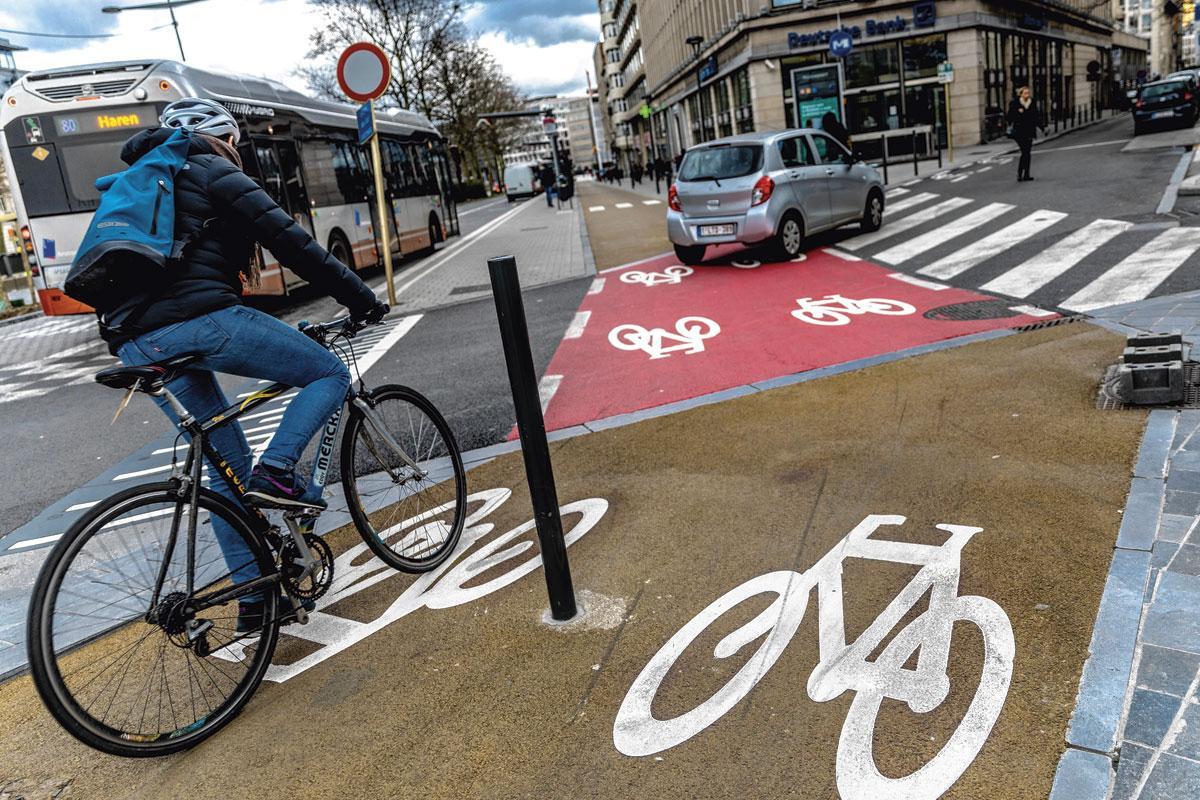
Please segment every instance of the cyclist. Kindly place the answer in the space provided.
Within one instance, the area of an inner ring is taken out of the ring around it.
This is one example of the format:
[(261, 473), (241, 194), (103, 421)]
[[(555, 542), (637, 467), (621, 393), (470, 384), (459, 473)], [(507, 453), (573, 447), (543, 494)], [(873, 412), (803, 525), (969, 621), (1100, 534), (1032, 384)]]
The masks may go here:
[[(98, 312), (102, 337), (127, 366), (142, 365), (189, 353), (204, 356), (170, 384), (171, 391), (200, 420), (211, 418), (229, 405), (214, 375), (214, 371), (278, 382), (299, 388), (257, 465), (251, 471), (251, 450), (239, 425), (226, 425), (212, 432), (213, 444), (246, 489), (245, 499), (265, 506), (287, 508), (325, 508), (324, 500), (306, 493), (306, 480), (295, 472), (305, 446), (343, 401), (351, 380), (348, 369), (334, 354), (283, 322), (242, 303), (242, 283), (258, 280), (251, 254), (255, 241), (271, 252), (282, 264), (347, 307), (356, 321), (379, 321), (388, 310), (354, 272), (334, 258), (241, 169), (238, 124), (223, 106), (206, 99), (186, 98), (167, 105), (160, 118), (161, 127), (140, 132), (124, 143), (121, 160), (131, 165), (181, 128), (193, 132), (187, 162), (174, 181), (175, 239), (188, 242), (181, 257), (165, 271), (171, 278), (127, 298), (119, 307)], [(241, 537), (214, 524), (214, 532), (235, 581), (248, 580), (258, 575)], [(212, 480), (211, 488), (241, 503), (221, 480)], [(162, 398), (156, 398), (169, 417), (178, 420)]]

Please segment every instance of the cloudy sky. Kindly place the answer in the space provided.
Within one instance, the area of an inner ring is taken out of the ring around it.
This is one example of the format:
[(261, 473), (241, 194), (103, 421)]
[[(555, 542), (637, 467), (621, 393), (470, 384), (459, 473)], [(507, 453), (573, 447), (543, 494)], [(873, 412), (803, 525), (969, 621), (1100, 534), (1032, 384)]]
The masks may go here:
[[(596, 0), (467, 0), (467, 23), (522, 90), (530, 94), (568, 94), (582, 92), (586, 84), (585, 71), (592, 70), (591, 50), (600, 33)], [(0, 31), (0, 37), (30, 49), (16, 54), (19, 69), (39, 69), (85, 63), (151, 57), (178, 58), (178, 50), (165, 9), (105, 14), (99, 9), (110, 4), (135, 4), (143, 0), (6, 0), (0, 3), (0, 29), (62, 34), (109, 34), (103, 39), (38, 38)], [(303, 90), (303, 82), (292, 73), (305, 57), (309, 33), (321, 24), (320, 16), (303, 0), (208, 0), (176, 10), (185, 53), (194, 65), (271, 77)]]

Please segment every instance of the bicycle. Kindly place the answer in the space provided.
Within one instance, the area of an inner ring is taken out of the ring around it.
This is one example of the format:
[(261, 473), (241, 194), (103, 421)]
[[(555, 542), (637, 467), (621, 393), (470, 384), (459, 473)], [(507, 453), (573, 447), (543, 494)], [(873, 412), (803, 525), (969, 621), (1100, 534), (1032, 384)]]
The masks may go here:
[[(132, 487), (100, 501), (70, 527), (48, 556), (35, 584), (28, 617), (28, 656), (35, 687), (50, 712), (69, 733), (91, 747), (121, 757), (161, 756), (194, 746), (235, 718), (256, 691), (272, 658), (282, 624), (307, 623), (309, 607), (331, 587), (335, 560), (329, 544), (312, 530), (320, 508), (288, 510), (283, 515), (285, 533), (254, 505), (233, 502), (204, 485), (204, 464), (240, 497), (247, 490), (209, 439), (214, 430), (252, 416), (254, 410), (292, 388), (278, 383), (248, 395), (205, 422), (194, 418), (166, 386), (201, 356), (185, 355), (148, 365), (105, 369), (95, 376), (98, 383), (127, 391), (121, 409), (136, 391), (165, 399), (179, 417), (179, 436), (189, 438), (182, 469), (178, 469), (178, 439), (169, 480)], [(368, 390), (361, 375), (324, 428), (317, 450), (313, 492), (323, 491), (343, 418), (349, 416), (340, 444), (340, 479), (353, 524), (373, 553), (400, 572), (423, 573), (437, 568), (453, 553), (463, 529), (466, 502), (465, 475), (460, 452), (448, 425), (432, 403), (412, 389), (394, 384)], [(366, 326), (344, 317), (329, 323), (299, 326), (304, 333), (357, 367), (351, 339)], [(417, 529), (403, 530), (403, 521), (418, 515), (426, 522)], [(231, 543), (250, 555), (230, 564)]]

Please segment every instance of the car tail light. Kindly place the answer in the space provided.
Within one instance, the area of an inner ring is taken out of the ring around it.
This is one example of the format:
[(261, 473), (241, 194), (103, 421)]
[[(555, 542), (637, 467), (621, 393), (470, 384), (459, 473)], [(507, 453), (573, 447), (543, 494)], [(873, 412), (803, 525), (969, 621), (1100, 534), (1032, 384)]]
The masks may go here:
[(764, 174), (755, 184), (752, 191), (751, 206), (755, 206), (767, 202), (770, 198), (775, 187), (774, 181), (768, 176)]
[(1185, 92), (1184, 95), (1184, 100), (1189, 102), (1193, 100), (1193, 96), (1191, 92)]
[(671, 210), (681, 212), (682, 210), (676, 186), (673, 183), (668, 190), (668, 205)]

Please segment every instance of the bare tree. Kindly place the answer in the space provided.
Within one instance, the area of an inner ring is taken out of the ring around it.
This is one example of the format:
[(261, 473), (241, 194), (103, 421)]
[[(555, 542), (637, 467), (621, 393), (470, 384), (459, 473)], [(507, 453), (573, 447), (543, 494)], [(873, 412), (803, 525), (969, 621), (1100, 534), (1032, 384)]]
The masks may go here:
[(392, 79), (380, 104), (413, 110), (427, 115), (460, 150), (467, 173), (478, 174), (479, 164), (492, 164), (511, 142), (511, 125), (479, 126), (480, 115), (488, 111), (512, 110), (520, 107), (521, 95), (490, 54), (471, 39), (462, 21), (463, 8), (459, 0), (308, 0), (325, 15), (322, 27), (310, 34), (310, 65), (298, 71), (313, 92), (326, 98), (344, 99), (334, 76), (336, 58), (347, 45), (357, 41), (370, 41), (381, 47), (391, 60)]

